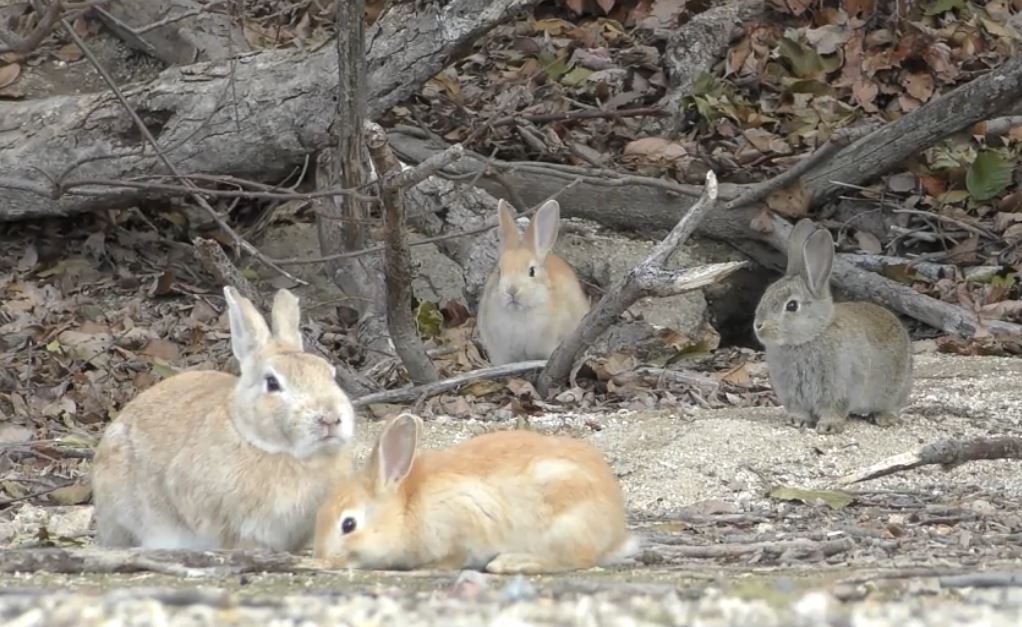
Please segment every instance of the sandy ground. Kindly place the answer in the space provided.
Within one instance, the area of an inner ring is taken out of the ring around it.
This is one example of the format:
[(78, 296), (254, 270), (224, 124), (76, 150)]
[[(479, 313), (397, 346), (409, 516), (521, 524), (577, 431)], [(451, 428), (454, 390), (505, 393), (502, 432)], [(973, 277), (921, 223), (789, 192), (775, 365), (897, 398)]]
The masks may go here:
[[(781, 408), (688, 409), (684, 412), (619, 412), (606, 415), (553, 415), (530, 419), (539, 431), (567, 433), (587, 439), (604, 452), (621, 479), (632, 513), (660, 518), (699, 501), (718, 499), (738, 504), (759, 500), (763, 491), (773, 484), (792, 484), (810, 488), (827, 488), (834, 479), (864, 466), (939, 439), (1022, 434), (1022, 360), (1008, 358), (962, 357), (931, 354), (916, 356), (916, 381), (911, 401), (899, 425), (885, 429), (853, 417), (842, 434), (826, 435), (786, 425)], [(974, 462), (946, 474), (924, 469), (869, 482), (872, 489), (928, 488), (941, 485), (975, 483), (1013, 495), (1022, 494), (1019, 461)], [(443, 447), (486, 431), (514, 428), (511, 422), (446, 419), (442, 416), (425, 424), (424, 447)], [(380, 428), (379, 422), (363, 422), (356, 454), (364, 456)], [(599, 432), (587, 425), (599, 424)]]
[[(533, 429), (583, 436), (605, 452), (622, 481), (635, 524), (646, 537), (659, 537), (667, 556), (612, 569), (525, 579), (449, 573), (393, 573), (309, 572), (188, 579), (151, 573), (106, 575), (12, 574), (0, 577), (0, 620), (6, 625), (206, 625), (223, 624), (328, 625), (856, 625), (1018, 625), (1022, 619), (1022, 578), (1010, 579), (1022, 557), (1019, 510), (1022, 493), (1018, 461), (974, 462), (946, 474), (931, 467), (860, 485), (862, 504), (839, 511), (771, 500), (766, 493), (777, 484), (826, 489), (837, 476), (938, 439), (1020, 433), (1022, 360), (917, 355), (917, 385), (901, 424), (885, 429), (854, 419), (843, 434), (826, 436), (784, 425), (780, 408), (623, 412), (606, 415), (552, 415), (532, 419)], [(827, 539), (845, 538), (855, 547), (840, 554), (759, 551), (721, 559), (671, 559), (670, 544), (685, 546)], [(438, 418), (426, 423), (424, 446), (443, 447), (486, 430), (513, 428), (512, 422)], [(364, 456), (381, 423), (363, 422), (356, 455)], [(991, 575), (997, 587), (955, 581), (955, 575)], [(723, 522), (727, 516), (759, 516), (754, 526)], [(685, 512), (705, 515), (706, 525), (695, 524)], [(905, 499), (925, 501), (922, 506), (905, 506)]]

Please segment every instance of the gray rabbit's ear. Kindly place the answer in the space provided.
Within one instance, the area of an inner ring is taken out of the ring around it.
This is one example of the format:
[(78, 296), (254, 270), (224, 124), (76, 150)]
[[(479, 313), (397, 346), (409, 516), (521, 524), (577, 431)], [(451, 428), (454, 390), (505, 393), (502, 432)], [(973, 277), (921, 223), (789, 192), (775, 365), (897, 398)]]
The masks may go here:
[(829, 285), (832, 269), (834, 254), (834, 243), (830, 233), (825, 229), (819, 229), (812, 233), (805, 241), (802, 255), (804, 267), (803, 277), (813, 296), (817, 298), (822, 298), (829, 294)]
[(802, 218), (793, 228), (790, 233), (788, 241), (787, 260), (787, 266), (785, 274), (788, 276), (796, 276), (801, 274), (804, 268), (803, 263), (803, 251), (807, 240), (817, 228), (813, 222), (808, 218)]

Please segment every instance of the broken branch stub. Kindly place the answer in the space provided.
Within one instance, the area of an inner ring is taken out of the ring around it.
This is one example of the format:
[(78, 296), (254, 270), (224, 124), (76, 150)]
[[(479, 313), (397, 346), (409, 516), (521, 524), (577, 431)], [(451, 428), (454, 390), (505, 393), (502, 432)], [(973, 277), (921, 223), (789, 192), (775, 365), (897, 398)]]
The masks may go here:
[(966, 440), (956, 440), (946, 439), (928, 444), (915, 451), (893, 456), (855, 472), (844, 476), (837, 480), (838, 485), (847, 485), (885, 476), (927, 465), (940, 465), (945, 471), (971, 461), (1003, 459), (1022, 460), (1022, 437), (1007, 437), (977, 438)]
[[(717, 204), (718, 188), (715, 174), (711, 170), (707, 175), (702, 196), (687, 210), (668, 235), (656, 245), (648, 257), (611, 286), (603, 297), (585, 316), (574, 331), (563, 339), (550, 357), (537, 382), (537, 391), (544, 396), (567, 381), (576, 360), (582, 352), (604, 333), (635, 301), (644, 296), (662, 293), (672, 286), (686, 292), (692, 288), (676, 274), (665, 270), (663, 266), (678, 248), (695, 230), (699, 223)], [(733, 268), (708, 273), (718, 280), (741, 266), (735, 263)]]
[(365, 122), (366, 145), (375, 168), (384, 216), (384, 272), (385, 294), (388, 330), (396, 352), (407, 370), (410, 379), (417, 384), (435, 382), (439, 376), (418, 335), (412, 309), (412, 263), (406, 238), (405, 211), (402, 187), (387, 183), (401, 172), (401, 165), (389, 147), (385, 131), (377, 123)]

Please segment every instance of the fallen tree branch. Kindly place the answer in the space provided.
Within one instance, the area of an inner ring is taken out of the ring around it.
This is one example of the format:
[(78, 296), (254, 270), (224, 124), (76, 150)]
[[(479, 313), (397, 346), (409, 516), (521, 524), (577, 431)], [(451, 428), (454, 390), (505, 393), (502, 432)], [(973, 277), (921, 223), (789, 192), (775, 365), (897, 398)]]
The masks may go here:
[(941, 465), (945, 472), (967, 462), (981, 460), (1007, 459), (1022, 460), (1022, 437), (998, 437), (996, 438), (979, 438), (968, 440), (943, 440), (924, 446), (916, 451), (897, 455), (840, 478), (837, 482), (840, 485), (847, 485), (885, 476), (926, 465)]
[(318, 570), (319, 561), (290, 554), (265, 551), (196, 551), (174, 550), (72, 549), (53, 548), (49, 549), (11, 549), (0, 552), (0, 573), (36, 573), (41, 572), (71, 574), (102, 574), (152, 572), (181, 577), (221, 577), (246, 573), (289, 573)]
[(250, 51), (250, 47), (244, 35), (240, 20), (236, 20), (223, 9), (230, 9), (225, 3), (220, 11), (213, 10), (217, 3), (192, 0), (157, 1), (153, 0), (111, 0), (96, 12), (105, 25), (128, 46), (158, 59), (169, 65), (186, 65), (199, 62), (224, 60)]
[(708, 172), (704, 195), (686, 211), (669, 234), (658, 244), (646, 259), (614, 283), (595, 306), (589, 311), (572, 333), (565, 337), (551, 355), (537, 382), (537, 390), (544, 398), (552, 390), (567, 381), (575, 361), (586, 347), (590, 346), (639, 298), (652, 295), (661, 296), (673, 295), (701, 287), (720, 279), (741, 267), (742, 263), (716, 264), (680, 272), (672, 272), (664, 269), (665, 263), (681, 244), (688, 239), (704, 216), (716, 206), (718, 192), (715, 174)]
[[(335, 144), (330, 130), (334, 117), (338, 60), (336, 48), (327, 46), (315, 51), (274, 50), (243, 56), (229, 61), (170, 68), (151, 81), (126, 87), (123, 94), (131, 106), (151, 124), (151, 132), (170, 154), (179, 171), (234, 175), (246, 178), (278, 179), (303, 162), (309, 154)], [(101, 93), (4, 102), (5, 141), (0, 149), (0, 173), (17, 187), (5, 189), (0, 221), (69, 215), (78, 212), (133, 206), (147, 199), (165, 197), (164, 191), (98, 187), (61, 195), (60, 182), (67, 177), (116, 180), (168, 172), (123, 113), (120, 103)], [(366, 60), (368, 64), (368, 118), (373, 119), (419, 90), (421, 84), (442, 69), (467, 44), (514, 13), (535, 5), (540, 0), (452, 0), (442, 3), (394, 3), (366, 33)], [(286, 106), (262, 106), (258, 103), (281, 103)]]
[(0, 26), (0, 40), (6, 45), (0, 48), (0, 53), (14, 52), (24, 54), (31, 53), (53, 30), (62, 15), (63, 7), (62, 0), (52, 0), (51, 4), (47, 7), (35, 28), (25, 38), (20, 38), (3, 26)]
[(238, 246), (267, 266), (301, 286), (307, 284), (276, 264), (249, 242), (236, 233), (233, 229), (207, 201), (198, 193), (197, 188), (192, 182), (181, 174), (181, 170), (168, 158), (145, 123), (131, 105), (113, 78), (67, 20), (62, 18), (60, 22), (64, 30), (98, 73), (127, 113), (134, 124), (137, 131), (144, 139), (144, 143), (149, 145), (162, 165), (185, 186), (189, 188), (191, 197), (210, 217), (225, 234), (229, 235)]
[(518, 375), (540, 370), (548, 363), (542, 359), (532, 361), (518, 362), (492, 367), (484, 368), (464, 373), (442, 380), (421, 385), (379, 392), (362, 396), (352, 400), (355, 408), (364, 408), (371, 404), (386, 403), (409, 403), (457, 389), (466, 384), (481, 380), (493, 379)]
[(674, 544), (657, 546), (656, 551), (666, 557), (696, 559), (712, 559), (740, 557), (759, 552), (774, 554), (782, 554), (793, 552), (802, 554), (819, 553), (824, 556), (830, 556), (847, 551), (855, 547), (855, 542), (850, 538), (846, 538), (824, 541), (815, 541), (804, 539), (727, 544), (701, 545), (680, 545)]
[(981, 572), (940, 577), (938, 581), (942, 588), (963, 588), (967, 587), (984, 588), (1011, 587), (1022, 587), (1022, 571), (1010, 571), (1008, 572)]
[(860, 269), (875, 273), (884, 274), (889, 268), (902, 267), (930, 281), (935, 281), (945, 278), (962, 278), (975, 281), (988, 280), (1003, 269), (999, 266), (972, 266), (961, 268), (955, 265), (886, 255), (845, 253), (837, 255)]
[[(377, 175), (380, 199), (384, 213), (384, 279), (386, 291), (386, 310), (388, 331), (396, 352), (404, 365), (412, 382), (418, 384), (430, 383), (438, 380), (439, 376), (419, 337), (412, 311), (412, 267), (409, 249), (405, 237), (406, 231), (403, 189), (397, 185), (387, 183), (388, 178), (396, 179), (401, 170), (401, 165), (388, 146), (386, 133), (377, 123), (365, 122), (366, 143)], [(456, 146), (438, 155), (436, 169), (440, 169), (448, 153), (461, 154), (460, 146)]]
[(261, 296), (244, 275), (229, 259), (219, 243), (214, 240), (197, 237), (192, 240), (196, 250), (196, 256), (205, 270), (216, 279), (220, 285), (229, 285), (235, 287), (242, 296), (261, 307), (265, 305)]

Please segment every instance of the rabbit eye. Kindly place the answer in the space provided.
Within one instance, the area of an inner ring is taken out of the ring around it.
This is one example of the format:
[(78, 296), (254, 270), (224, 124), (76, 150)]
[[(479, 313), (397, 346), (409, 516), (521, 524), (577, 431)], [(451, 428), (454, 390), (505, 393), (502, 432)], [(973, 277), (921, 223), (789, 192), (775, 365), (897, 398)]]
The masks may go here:
[(342, 534), (350, 534), (355, 530), (357, 526), (356, 522), (354, 518), (349, 516), (344, 518), (341, 524), (341, 528)]
[(798, 301), (793, 299), (788, 301), (786, 305), (786, 310), (790, 312), (794, 312), (798, 310), (799, 306)]
[(534, 277), (535, 275), (535, 268), (534, 266), (530, 266), (529, 269), (529, 277)]
[(278, 380), (275, 376), (271, 375), (267, 375), (265, 378), (265, 383), (267, 392), (273, 393), (274, 392), (280, 392), (282, 388)]

